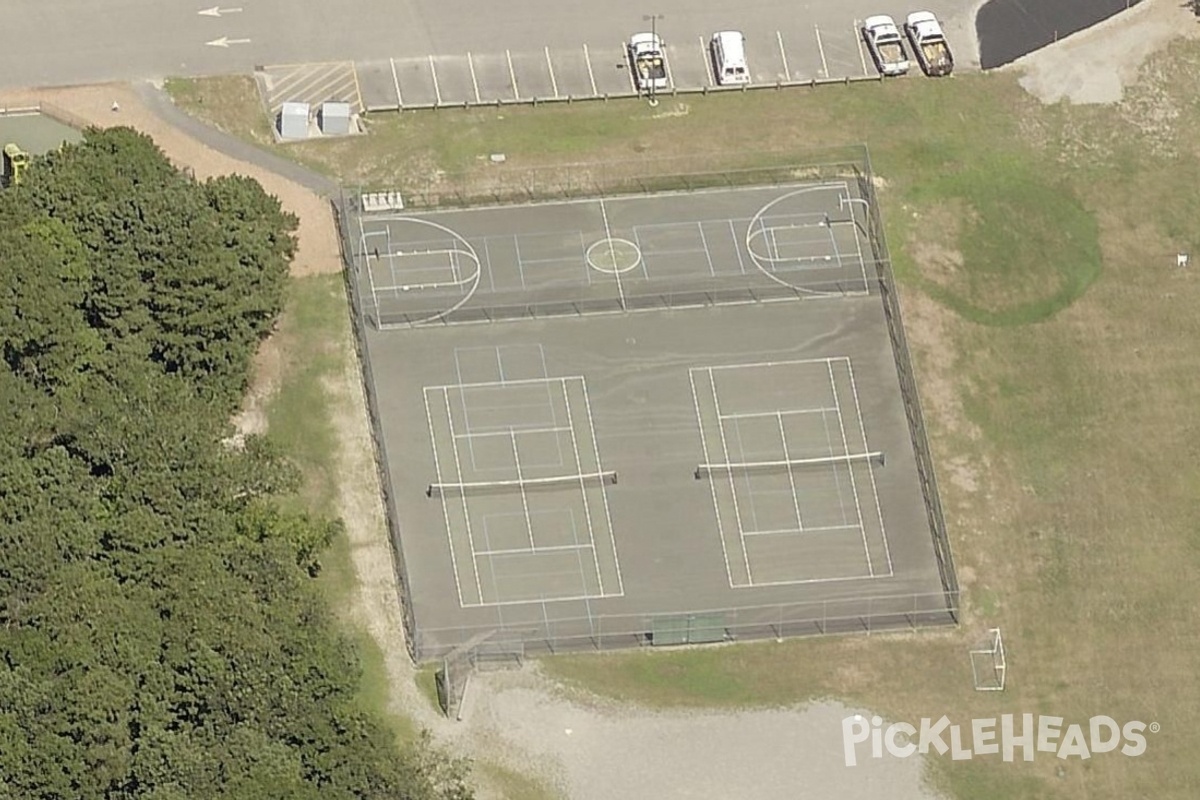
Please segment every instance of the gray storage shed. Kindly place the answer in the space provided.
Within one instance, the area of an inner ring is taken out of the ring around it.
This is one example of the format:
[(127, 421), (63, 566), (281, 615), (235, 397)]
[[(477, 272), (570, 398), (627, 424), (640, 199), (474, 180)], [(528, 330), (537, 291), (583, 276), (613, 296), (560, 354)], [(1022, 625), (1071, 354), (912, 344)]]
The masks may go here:
[(282, 138), (295, 139), (308, 138), (309, 112), (309, 104), (298, 102), (285, 102), (282, 106), (279, 118), (279, 131)]
[(321, 107), (319, 115), (319, 123), (322, 133), (326, 135), (348, 135), (351, 131), (351, 112), (349, 103), (339, 102), (324, 102)]

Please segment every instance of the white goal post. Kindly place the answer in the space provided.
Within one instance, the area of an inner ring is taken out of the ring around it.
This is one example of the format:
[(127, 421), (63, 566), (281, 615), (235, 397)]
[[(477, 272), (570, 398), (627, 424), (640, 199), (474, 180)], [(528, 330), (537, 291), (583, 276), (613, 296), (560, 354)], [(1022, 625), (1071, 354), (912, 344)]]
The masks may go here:
[(988, 630), (986, 639), (978, 646), (969, 651), (973, 674), (974, 686), (977, 691), (1003, 691), (1005, 687), (1007, 666), (1005, 649), (1000, 628), (993, 628)]

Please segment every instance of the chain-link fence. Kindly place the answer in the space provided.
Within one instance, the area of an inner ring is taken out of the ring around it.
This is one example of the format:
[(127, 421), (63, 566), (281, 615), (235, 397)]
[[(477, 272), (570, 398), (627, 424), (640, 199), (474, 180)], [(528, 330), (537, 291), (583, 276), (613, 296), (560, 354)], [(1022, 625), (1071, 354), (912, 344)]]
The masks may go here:
[(917, 469), (932, 536), (934, 552), (943, 589), (949, 599), (947, 604), (957, 622), (958, 615), (959, 588), (937, 484), (928, 435), (923, 416), (912, 360), (905, 333), (899, 299), (875, 189), (873, 176), (868, 156), (865, 168), (858, 178), (860, 196), (865, 199), (871, 220), (867, 233), (878, 274), (878, 280), (916, 461)]
[[(418, 628), (407, 603), (404, 616), (410, 651), (417, 661), (441, 659), (473, 640), (543, 652), (642, 646), (662, 641), (666, 630), (678, 644), (679, 631), (703, 631), (707, 642), (717, 630), (721, 639), (746, 639), (874, 631), (958, 623), (959, 591), (928, 440), (869, 160), (865, 147), (817, 151), (819, 161), (796, 164), (794, 153), (784, 166), (749, 162), (770, 159), (772, 154), (727, 154), (706, 159), (721, 166), (718, 171), (687, 171), (697, 157), (639, 160), (527, 170), (507, 170), (502, 177), (476, 172), (441, 177), (403, 187), (407, 207), (431, 208), (673, 191), (692, 191), (720, 187), (790, 184), (838, 179), (855, 185), (864, 214), (855, 217), (869, 243), (870, 278), (882, 298), (942, 589), (936, 593), (868, 597), (699, 612), (625, 615), (550, 616), (543, 606), (532, 623), (509, 615), (495, 623), (442, 629)], [(341, 229), (343, 254), (348, 265), (347, 286), (354, 310), (357, 341), (378, 456), (383, 452), (365, 328), (368, 323), (356, 274), (362, 257), (357, 220), (362, 211), (361, 192), (344, 192), (334, 203)], [(387, 464), (381, 457), (378, 463), (393, 544), (401, 541)], [(398, 543), (394, 547), (398, 579), (405, 588), (409, 583)], [(535, 312), (518, 305), (495, 319), (536, 316)], [(679, 307), (669, 300), (647, 301), (647, 306)], [(745, 303), (762, 301), (751, 292)], [(613, 313), (630, 310), (614, 306)]]
[[(439, 172), (402, 177), (396, 186), (360, 187), (351, 196), (357, 201), (368, 189), (398, 190), (407, 209), (452, 208), (710, 189), (802, 183), (853, 177), (866, 166), (866, 148), (860, 145), (788, 152), (764, 151), (705, 152), (669, 157), (655, 156), (600, 162), (528, 167), (509, 161), (502, 163), (487, 162), (459, 172)], [(356, 202), (355, 211), (363, 211), (361, 202)]]
[(406, 643), (412, 656), (417, 657), (414, 647), (416, 624), (412, 612), (411, 603), (407, 602), (407, 588), (410, 584), (400, 542), (397, 511), (395, 506), (389, 469), (385, 455), (379, 409), (365, 329), (366, 324), (358, 282), (353, 273), (353, 238), (348, 214), (353, 205), (343, 191), (331, 202), (339, 232), (339, 242), (343, 263), (352, 267), (343, 272), (347, 293), (350, 300), (352, 336), (361, 373), (373, 444), (372, 448), (385, 510), (394, 566), (401, 593)]
[(947, 592), (861, 597), (747, 607), (674, 612), (627, 614), (589, 614), (585, 616), (556, 616), (537, 608), (521, 622), (508, 611), (493, 623), (446, 628), (417, 628), (414, 646), (416, 657), (422, 661), (449, 660), (460, 667), (480, 641), (493, 650), (504, 648), (521, 651), (522, 656), (708, 642), (790, 638), (803, 636), (892, 631), (955, 624), (958, 615), (957, 594)]

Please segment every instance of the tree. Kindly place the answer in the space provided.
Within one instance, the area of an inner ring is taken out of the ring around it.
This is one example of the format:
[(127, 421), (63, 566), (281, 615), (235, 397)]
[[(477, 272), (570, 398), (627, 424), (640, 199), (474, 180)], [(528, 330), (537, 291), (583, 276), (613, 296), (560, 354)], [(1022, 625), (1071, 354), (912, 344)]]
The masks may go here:
[(423, 741), (401, 748), (357, 699), (361, 671), (354, 646), (340, 632), (311, 578), (341, 523), (295, 510), (281, 498), (298, 486), (297, 472), (276, 449), (253, 436), (240, 451), (222, 445), (255, 348), (280, 312), (296, 222), (252, 180), (230, 177), (200, 184), (175, 171), (150, 140), (131, 130), (88, 131), (82, 142), (34, 162), (23, 185), (0, 194), (0, 694), (0, 795), (26, 799), (283, 800), (460, 800), (469, 797), (462, 766)]

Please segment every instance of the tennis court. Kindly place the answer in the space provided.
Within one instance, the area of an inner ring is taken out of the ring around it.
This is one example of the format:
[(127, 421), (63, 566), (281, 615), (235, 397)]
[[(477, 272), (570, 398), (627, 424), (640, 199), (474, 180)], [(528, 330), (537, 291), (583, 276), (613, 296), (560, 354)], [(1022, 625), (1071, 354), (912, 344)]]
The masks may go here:
[(845, 357), (691, 368), (690, 379), (697, 412), (704, 463), (697, 466), (696, 477), (709, 483), (731, 588), (888, 577), (894, 574), (876, 486), (876, 468), (887, 464), (884, 451), (872, 450), (862, 421), (851, 362)]
[(487, 642), (554, 651), (860, 630), (953, 622), (956, 598), (947, 594), (916, 443), (870, 244), (868, 205), (847, 182), (824, 183), (428, 212), (371, 214), (354, 219), (355, 288), (389, 504), (418, 660)]
[(610, 597), (623, 595), (606, 487), (617, 482), (617, 473), (603, 467), (591, 414), (586, 381), (583, 376), (547, 377), (542, 347), (466, 348), (455, 351), (456, 384), (423, 387), (436, 479), (427, 489), (427, 496), (440, 498), (460, 605), (465, 607)]

